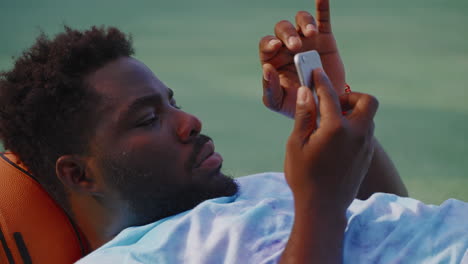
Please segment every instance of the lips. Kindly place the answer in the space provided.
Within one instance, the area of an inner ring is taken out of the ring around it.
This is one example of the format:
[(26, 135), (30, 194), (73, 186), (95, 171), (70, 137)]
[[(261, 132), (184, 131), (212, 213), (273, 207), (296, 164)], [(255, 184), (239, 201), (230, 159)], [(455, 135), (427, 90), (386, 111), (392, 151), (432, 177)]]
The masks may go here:
[(207, 159), (214, 154), (214, 145), (212, 141), (210, 140), (203, 145), (203, 146), (197, 156), (195, 162), (195, 168), (197, 168)]

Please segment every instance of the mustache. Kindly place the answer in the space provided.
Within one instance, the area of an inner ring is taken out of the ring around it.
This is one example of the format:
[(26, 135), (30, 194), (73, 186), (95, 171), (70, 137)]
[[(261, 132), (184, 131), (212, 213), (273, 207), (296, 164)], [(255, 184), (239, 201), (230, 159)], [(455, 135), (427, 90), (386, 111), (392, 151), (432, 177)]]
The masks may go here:
[(191, 170), (195, 165), (196, 159), (205, 144), (209, 141), (214, 141), (209, 136), (202, 134), (200, 134), (194, 141), (194, 148), (189, 160), (188, 165), (188, 170)]

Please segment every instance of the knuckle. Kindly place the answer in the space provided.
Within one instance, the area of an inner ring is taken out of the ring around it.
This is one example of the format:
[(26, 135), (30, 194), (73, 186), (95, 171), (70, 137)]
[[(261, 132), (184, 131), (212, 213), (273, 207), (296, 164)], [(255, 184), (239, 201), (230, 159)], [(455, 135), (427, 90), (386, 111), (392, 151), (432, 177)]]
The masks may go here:
[(370, 102), (371, 99), (369, 98), (372, 97), (368, 94), (362, 94), (362, 95), (361, 99), (364, 105), (368, 106)]
[(377, 109), (379, 104), (378, 100), (373, 96), (368, 94), (364, 94), (363, 96), (363, 100), (366, 107), (372, 109)]
[(312, 116), (312, 114), (308, 110), (306, 106), (297, 106), (295, 114), (295, 119), (298, 120), (309, 120)]
[(341, 136), (345, 133), (345, 129), (346, 130), (343, 122), (338, 120), (336, 121), (331, 123), (329, 126), (330, 133), (334, 136), (340, 137)]

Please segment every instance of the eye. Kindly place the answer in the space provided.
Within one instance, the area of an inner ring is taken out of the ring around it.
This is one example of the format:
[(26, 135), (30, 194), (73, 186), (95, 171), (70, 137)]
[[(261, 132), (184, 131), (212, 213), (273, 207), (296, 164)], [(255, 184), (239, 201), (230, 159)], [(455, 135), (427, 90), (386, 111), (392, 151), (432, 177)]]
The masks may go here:
[(153, 114), (143, 119), (137, 123), (136, 127), (145, 127), (154, 125), (157, 122), (158, 118), (156, 115)]

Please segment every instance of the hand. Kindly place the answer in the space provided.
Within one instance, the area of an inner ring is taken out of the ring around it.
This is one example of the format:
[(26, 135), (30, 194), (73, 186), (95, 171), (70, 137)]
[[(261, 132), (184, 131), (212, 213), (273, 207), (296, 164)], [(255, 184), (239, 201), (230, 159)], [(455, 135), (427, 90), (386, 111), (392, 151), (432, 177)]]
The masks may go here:
[(317, 19), (318, 23), (311, 14), (305, 11), (299, 11), (296, 16), (296, 27), (288, 21), (284, 20), (277, 23), (274, 30), (276, 36), (266, 36), (261, 39), (259, 45), (259, 53), (260, 59), (263, 69), (263, 101), (265, 105), (272, 110), (283, 114), (290, 118), (294, 117), (297, 90), (300, 86), (300, 84), (294, 63), (293, 58), (296, 53), (312, 50), (317, 50), (321, 57), (322, 64), (324, 69), (330, 78), (338, 94), (343, 94), (345, 86), (345, 75), (344, 66), (340, 57), (334, 36), (333, 35), (330, 20), (329, 0), (316, 0)]
[[(311, 91), (306, 87), (299, 87), (297, 98), (294, 129), (288, 140), (285, 161), (285, 171), (286, 179), (293, 192), (296, 204), (305, 203), (310, 206), (310, 202), (323, 210), (338, 210), (343, 213), (355, 197), (361, 183), (369, 168), (374, 148), (372, 139), (374, 128), (373, 119), (378, 107), (378, 101), (372, 96), (355, 92), (343, 95), (339, 98), (334, 90), (330, 81), (321, 68), (313, 71), (321, 116), (319, 127), (316, 127), (316, 112)], [(342, 109), (347, 110), (349, 114), (342, 116)]]

